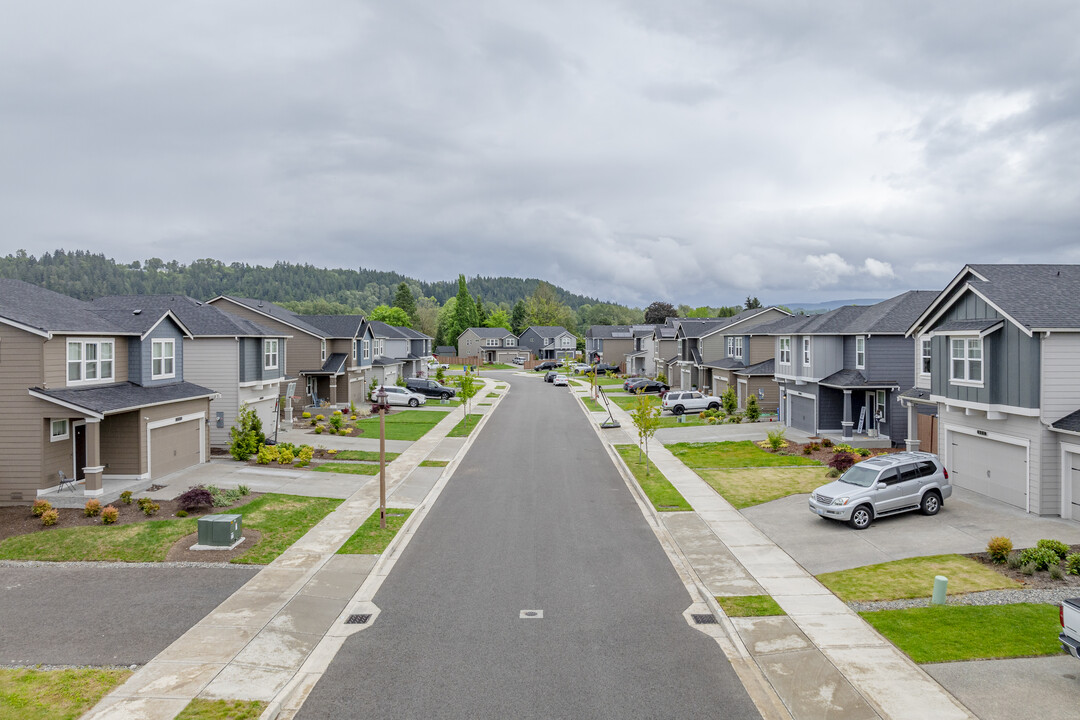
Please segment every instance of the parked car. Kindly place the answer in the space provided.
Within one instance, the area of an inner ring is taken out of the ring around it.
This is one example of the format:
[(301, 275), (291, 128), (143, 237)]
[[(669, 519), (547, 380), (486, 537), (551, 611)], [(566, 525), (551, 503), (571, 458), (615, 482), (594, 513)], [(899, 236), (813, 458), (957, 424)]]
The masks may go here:
[(635, 393), (656, 393), (663, 395), (669, 391), (669, 386), (656, 380), (648, 379), (636, 381), (632, 386), (629, 391)]
[[(426, 397), (420, 394), (399, 386), (387, 386), (383, 388), (386, 392), (388, 405), (399, 405), (413, 407), (417, 407), (426, 403)], [(372, 391), (372, 401), (375, 402), (376, 391)]]
[(553, 382), (555, 377), (560, 374), (554, 370), (550, 370), (545, 373), (544, 381), (549, 383)]
[(524, 364), (527, 358), (519, 356), (513, 358), (512, 361), (513, 364), (521, 365), (525, 365)]
[(615, 373), (619, 372), (619, 366), (615, 365), (610, 365), (602, 363), (598, 363), (590, 368), (598, 375), (602, 375), (610, 373)]
[(686, 412), (698, 412), (704, 410), (710, 410), (719, 409), (721, 405), (721, 399), (715, 396), (706, 395), (698, 391), (675, 391), (664, 394), (660, 410), (669, 410), (675, 415), (680, 415)]
[(533, 368), (536, 371), (545, 371), (552, 370), (559, 367), (560, 363), (556, 361), (549, 360), (539, 364)]
[(1080, 659), (1080, 598), (1064, 599), (1059, 611), (1059, 619), (1062, 629), (1059, 638), (1063, 650), (1075, 658)]
[(569, 386), (569, 381), (567, 376), (563, 374), (557, 374), (552, 381), (553, 385), (558, 386)]
[(591, 370), (591, 366), (587, 364), (583, 363), (573, 363), (570, 367), (575, 374), (581, 374), (589, 372)]
[(440, 368), (445, 370), (449, 368), (449, 364), (445, 363), (441, 363), (436, 361), (432, 361), (427, 364), (427, 368), (430, 370), (436, 370)]
[(820, 517), (846, 522), (855, 529), (866, 529), (876, 517), (918, 510), (925, 515), (936, 515), (947, 497), (951, 496), (952, 489), (946, 468), (935, 454), (924, 452), (901, 452), (871, 458), (855, 464), (837, 480), (816, 489), (810, 496), (809, 509)]
[(628, 392), (632, 392), (632, 388), (638, 384), (645, 382), (648, 379), (637, 377), (632, 377), (626, 379), (623, 384), (623, 389)]
[(437, 397), (441, 399), (447, 399), (456, 396), (456, 389), (441, 384), (434, 380), (419, 378), (410, 378), (406, 380), (406, 388), (412, 391), (430, 397)]

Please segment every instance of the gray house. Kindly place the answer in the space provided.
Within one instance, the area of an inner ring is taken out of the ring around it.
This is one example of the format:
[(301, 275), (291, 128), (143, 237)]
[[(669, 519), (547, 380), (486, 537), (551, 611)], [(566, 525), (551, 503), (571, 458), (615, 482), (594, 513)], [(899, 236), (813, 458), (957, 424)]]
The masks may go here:
[(561, 326), (533, 326), (526, 329), (519, 338), (518, 342), (521, 347), (525, 348), (535, 357), (541, 360), (554, 360), (576, 356), (577, 339), (574, 335)]
[[(1080, 265), (966, 265), (909, 327), (907, 335), (916, 345), (913, 355), (914, 387), (904, 394), (910, 415), (929, 406), (937, 415), (933, 440), (955, 484), (1035, 514), (1080, 519)], [(913, 433), (908, 438), (909, 447), (923, 447), (927, 440)]]
[(465, 330), (460, 334), (457, 340), (457, 356), (464, 358), (482, 357), (482, 363), (510, 363), (519, 353), (517, 336), (504, 328), (472, 327)]
[(380, 321), (371, 321), (370, 325), (376, 348), (372, 362), (377, 382), (386, 385), (394, 384), (397, 378), (421, 377), (425, 375), (428, 363), (433, 361), (432, 348), (433, 338), (410, 328), (392, 326)]
[(915, 343), (906, 333), (911, 324), (930, 304), (938, 293), (931, 291), (909, 291), (891, 299), (869, 306), (845, 306), (820, 315), (796, 316), (748, 330), (751, 336), (768, 335), (774, 340), (774, 378), (779, 387), (779, 416), (782, 423), (811, 434), (829, 436), (857, 446), (882, 447), (903, 444), (907, 437), (907, 413), (900, 403), (900, 392), (914, 385), (914, 369), (911, 361)]

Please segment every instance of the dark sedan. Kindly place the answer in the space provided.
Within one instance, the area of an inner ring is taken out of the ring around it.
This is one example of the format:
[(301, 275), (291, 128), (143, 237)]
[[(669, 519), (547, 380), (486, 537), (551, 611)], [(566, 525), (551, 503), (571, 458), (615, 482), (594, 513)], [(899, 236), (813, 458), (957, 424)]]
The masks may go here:
[(591, 368), (598, 375), (603, 375), (611, 373), (619, 373), (619, 366), (613, 365), (608, 365), (603, 363), (599, 363)]
[(647, 379), (636, 383), (628, 390), (633, 393), (657, 393), (663, 395), (670, 389), (668, 385), (655, 380), (649, 380)]
[(547, 371), (555, 369), (559, 367), (560, 363), (556, 361), (549, 361), (551, 360), (540, 363), (533, 368), (534, 371)]

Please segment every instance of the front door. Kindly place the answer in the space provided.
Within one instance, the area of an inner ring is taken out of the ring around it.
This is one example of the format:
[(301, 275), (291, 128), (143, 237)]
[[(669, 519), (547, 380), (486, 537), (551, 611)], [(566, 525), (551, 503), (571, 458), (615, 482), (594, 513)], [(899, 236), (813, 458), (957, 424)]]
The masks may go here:
[(866, 430), (868, 433), (872, 430), (876, 428), (876, 404), (875, 393), (871, 391), (866, 393), (865, 407), (866, 409)]
[(78, 480), (83, 480), (85, 476), (84, 471), (87, 456), (86, 447), (86, 429), (85, 425), (79, 425), (74, 427), (74, 442), (75, 478)]

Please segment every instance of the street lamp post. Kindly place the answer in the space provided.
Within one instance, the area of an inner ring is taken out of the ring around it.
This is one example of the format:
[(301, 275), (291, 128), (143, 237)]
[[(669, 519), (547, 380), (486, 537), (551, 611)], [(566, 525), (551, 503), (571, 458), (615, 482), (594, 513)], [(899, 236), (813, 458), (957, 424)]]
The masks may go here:
[(387, 399), (387, 394), (384, 387), (380, 385), (376, 398), (379, 406), (380, 428), (380, 450), (379, 454), (380, 462), (380, 529), (386, 529), (386, 488), (385, 469), (386, 465), (385, 460), (385, 414)]

